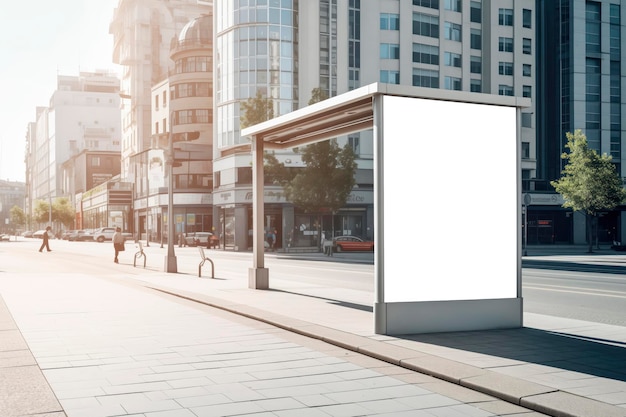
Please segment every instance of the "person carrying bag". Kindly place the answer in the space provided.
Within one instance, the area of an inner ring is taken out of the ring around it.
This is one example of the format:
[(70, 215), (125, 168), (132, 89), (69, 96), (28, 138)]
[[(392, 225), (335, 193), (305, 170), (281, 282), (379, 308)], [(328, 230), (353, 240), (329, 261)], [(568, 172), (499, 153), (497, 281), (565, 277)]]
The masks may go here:
[(113, 235), (112, 240), (115, 252), (114, 261), (115, 263), (119, 263), (118, 258), (119, 252), (124, 251), (125, 249), (124, 242), (124, 238), (121, 232), (121, 228), (120, 227), (116, 227), (115, 233)]

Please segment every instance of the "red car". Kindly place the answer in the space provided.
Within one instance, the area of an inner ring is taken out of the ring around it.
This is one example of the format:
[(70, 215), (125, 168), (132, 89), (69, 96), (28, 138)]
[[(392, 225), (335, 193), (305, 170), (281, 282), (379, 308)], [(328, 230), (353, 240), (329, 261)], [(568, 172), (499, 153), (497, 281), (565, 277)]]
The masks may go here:
[(365, 241), (359, 237), (353, 236), (338, 236), (333, 239), (333, 249), (335, 252), (352, 251), (374, 251), (374, 241)]

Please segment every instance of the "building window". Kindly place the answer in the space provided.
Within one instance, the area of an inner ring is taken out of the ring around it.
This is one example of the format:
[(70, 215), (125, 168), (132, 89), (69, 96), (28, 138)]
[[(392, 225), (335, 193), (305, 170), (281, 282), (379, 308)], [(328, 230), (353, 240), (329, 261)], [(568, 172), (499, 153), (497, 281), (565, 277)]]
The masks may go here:
[(439, 76), (437, 71), (430, 70), (426, 70), (414, 68), (413, 71), (413, 85), (416, 86), (428, 87), (435, 88), (439, 88)]
[(470, 4), (470, 21), (474, 23), (481, 23), (482, 19), (482, 6), (480, 2), (478, 1), (471, 1)]
[(380, 18), (380, 29), (383, 30), (395, 30), (395, 31), (399, 30), (399, 15), (397, 14), (385, 13), (381, 13)]
[(513, 52), (514, 43), (513, 42), (513, 38), (505, 37), (499, 37), (499, 51), (502, 52)]
[(462, 1), (460, 0), (445, 0), (445, 9), (448, 10), (459, 12), (462, 10)]
[(470, 47), (473, 49), (481, 50), (482, 48), (482, 41), (481, 30), (479, 29), (471, 29), (470, 36)]
[(522, 127), (528, 128), (532, 128), (532, 114), (530, 113), (522, 113), (521, 122)]
[(414, 6), (418, 6), (430, 8), (435, 9), (439, 9), (439, 0), (413, 0), (413, 4)]
[(601, 15), (600, 17), (601, 7), (600, 2), (588, 1), (586, 3), (586, 12), (585, 16), (586, 20), (585, 25), (586, 47), (587, 52), (594, 52), (598, 53), (601, 51), (600, 47)]
[(523, 12), (523, 27), (526, 28), (532, 28), (532, 10), (528, 9), (523, 9), (522, 14)]
[(162, 94), (162, 105), (164, 109), (167, 105), (167, 91), (163, 91)]
[(155, 110), (159, 110), (159, 96), (157, 95), (154, 96), (155, 101), (154, 106), (155, 104)]
[(91, 159), (91, 165), (92, 167), (96, 167), (100, 166), (101, 162), (100, 157), (96, 156), (93, 156)]
[(512, 86), (506, 85), (499, 85), (499, 95), (506, 96), (514, 96), (514, 90)]
[(380, 45), (380, 58), (383, 59), (399, 59), (399, 45), (397, 44), (386, 44), (384, 43)]
[(481, 57), (477, 56), (471, 56), (470, 59), (470, 73), (479, 74), (483, 73), (482, 72), (482, 61)]
[(460, 54), (448, 52), (444, 52), (444, 65), (449, 66), (456, 67), (460, 68), (462, 65), (462, 59)]
[(449, 22), (445, 22), (445, 39), (449, 40), (458, 41), (460, 42), (462, 37), (461, 29), (461, 25)]
[(436, 46), (421, 44), (413, 44), (413, 62), (417, 62), (426, 64), (439, 65), (439, 48)]
[(523, 89), (522, 93), (523, 97), (532, 98), (532, 86), (527, 85), (523, 85)]
[(482, 81), (479, 79), (471, 79), (470, 82), (470, 91), (473, 92), (478, 92), (478, 93), (482, 92)]
[(399, 71), (385, 70), (381, 70), (380, 73), (380, 82), (382, 83), (395, 84), (399, 84)]
[(444, 88), (448, 90), (455, 90), (459, 91), (462, 89), (462, 85), (461, 78), (446, 76), (444, 80), (445, 86)]
[(352, 149), (355, 155), (360, 155), (360, 137), (357, 133), (357, 135), (350, 135), (348, 138), (348, 144)]
[(511, 62), (499, 62), (499, 74), (502, 75), (513, 75), (513, 63)]
[(528, 142), (522, 142), (521, 147), (522, 159), (530, 159), (530, 143)]
[(532, 76), (532, 66), (529, 64), (523, 64), (523, 76), (528, 77)]
[(436, 38), (439, 38), (439, 20), (438, 16), (436, 16), (420, 13), (413, 13), (413, 34), (418, 35)]
[(155, 134), (159, 134), (159, 122), (156, 122), (155, 125)]
[(500, 8), (499, 11), (499, 25), (504, 26), (513, 26), (513, 9)]
[(523, 54), (532, 54), (532, 40), (528, 38), (523, 38)]

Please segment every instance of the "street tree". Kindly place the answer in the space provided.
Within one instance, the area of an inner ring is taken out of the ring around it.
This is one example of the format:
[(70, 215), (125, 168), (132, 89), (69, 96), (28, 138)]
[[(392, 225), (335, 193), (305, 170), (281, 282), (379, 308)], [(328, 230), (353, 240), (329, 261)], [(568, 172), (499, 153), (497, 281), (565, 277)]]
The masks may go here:
[(53, 202), (52, 209), (53, 220), (63, 225), (67, 229), (71, 229), (74, 223), (75, 217), (75, 210), (71, 205), (69, 199), (62, 197), (58, 198)]
[(75, 216), (75, 211), (66, 197), (61, 197), (55, 199), (51, 206), (46, 200), (38, 200), (35, 202), (33, 218), (36, 222), (41, 223), (57, 222), (67, 228), (71, 228), (73, 224)]
[(43, 200), (36, 200), (33, 211), (33, 220), (38, 223), (46, 223), (51, 220), (51, 216), (50, 205), (47, 201)]
[[(292, 178), (284, 183), (286, 198), (307, 212), (318, 214), (317, 226), (319, 239), (321, 240), (322, 212), (326, 211), (331, 213), (331, 217), (334, 221), (334, 214), (341, 208), (345, 206), (347, 199), (355, 184), (355, 174), (357, 166), (354, 153), (350, 146), (339, 147), (336, 139), (331, 139), (308, 145), (301, 149), (296, 148), (295, 151), (301, 155), (304, 167), (297, 170)], [(314, 88), (312, 92), (312, 98), (308, 101), (309, 106), (329, 98), (321, 88)], [(334, 234), (334, 224), (332, 228)]]
[(273, 102), (271, 99), (263, 96), (260, 90), (257, 90), (255, 98), (250, 97), (244, 102), (240, 103), (240, 125), (241, 129), (272, 119), (274, 117)]
[(587, 139), (582, 130), (578, 129), (573, 133), (567, 132), (566, 136), (567, 140), (565, 146), (569, 151), (562, 154), (562, 159), (567, 160), (561, 178), (550, 182), (556, 191), (563, 196), (564, 202), (563, 206), (585, 214), (588, 245), (588, 252), (593, 252), (593, 229), (592, 225), (597, 219), (598, 214), (603, 211), (612, 210), (623, 202), (626, 197), (626, 191), (623, 187), (622, 182), (610, 155), (604, 154), (600, 155), (593, 149), (589, 148)]
[(20, 226), (24, 226), (27, 222), (27, 216), (26, 214), (21, 207), (17, 206), (13, 206), (10, 210), (10, 221), (14, 228), (14, 229)]

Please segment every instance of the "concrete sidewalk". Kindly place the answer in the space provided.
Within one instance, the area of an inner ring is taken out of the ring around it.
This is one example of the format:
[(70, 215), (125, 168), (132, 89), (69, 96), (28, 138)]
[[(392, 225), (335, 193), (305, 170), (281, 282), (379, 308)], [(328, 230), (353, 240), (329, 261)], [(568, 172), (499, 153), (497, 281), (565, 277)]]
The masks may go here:
[[(459, 386), (459, 391), (450, 390), (450, 396), (470, 404), (478, 401), (461, 388), (499, 398), (504, 402), (492, 403), (491, 415), (524, 415), (523, 409), (554, 416), (611, 417), (626, 417), (626, 327), (615, 326), (529, 314), (524, 316), (525, 328), (519, 329), (390, 337), (373, 333), (372, 294), (366, 291), (356, 291), (319, 286), (302, 288), (271, 278), (269, 291), (250, 290), (244, 277), (223, 276), (218, 272), (216, 279), (202, 278), (187, 274), (167, 274), (153, 268), (134, 268), (131, 263), (119, 266), (117, 277), (105, 276), (106, 280), (140, 285), (149, 290), (164, 293), (237, 314), (389, 363), (421, 375), (432, 376)], [(294, 261), (302, 259), (322, 261), (327, 257), (314, 254), (269, 254), (268, 261), (271, 273), (273, 259), (291, 256)], [(163, 249), (152, 247), (146, 249), (153, 260)], [(59, 412), (53, 398), (48, 404), (48, 413)], [(11, 331), (11, 320), (0, 320), (7, 330)], [(365, 257), (361, 260), (352, 258), (354, 262), (369, 262)]]
[(314, 296), (278, 289), (266, 291), (228, 288), (222, 280), (202, 280), (187, 278), (180, 280), (157, 274), (140, 278), (146, 286), (259, 320), (287, 330), (311, 337), (409, 369), (454, 383), (548, 415), (599, 417), (626, 416), (626, 328), (525, 313), (525, 327), (521, 329), (448, 333), (394, 337), (373, 334), (373, 314), (363, 307), (366, 301), (354, 306), (355, 295), (331, 288), (318, 288)]

